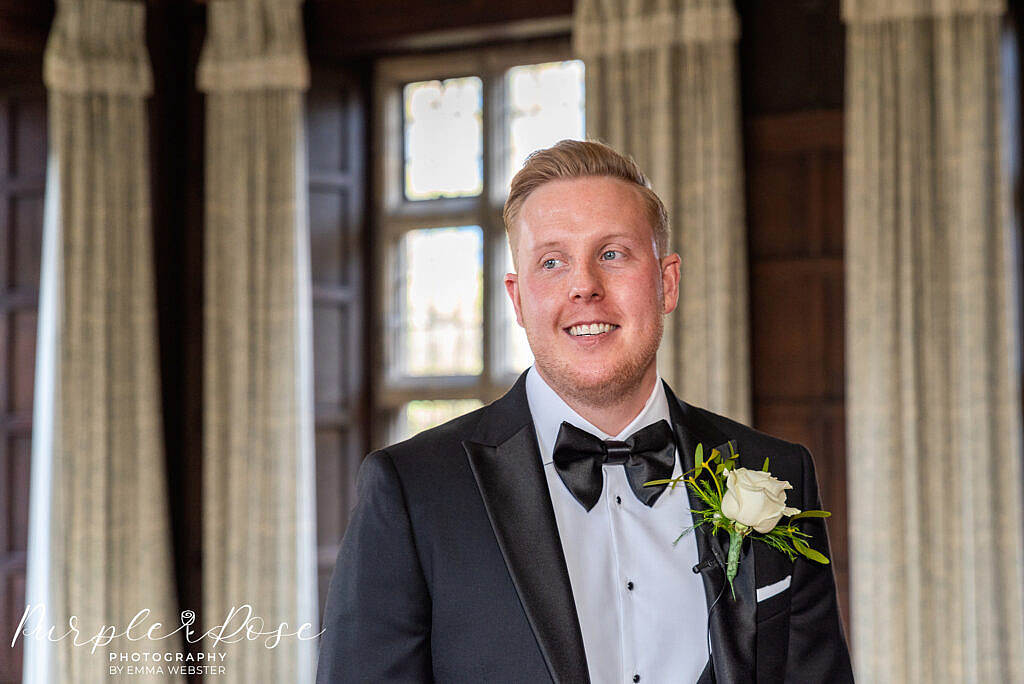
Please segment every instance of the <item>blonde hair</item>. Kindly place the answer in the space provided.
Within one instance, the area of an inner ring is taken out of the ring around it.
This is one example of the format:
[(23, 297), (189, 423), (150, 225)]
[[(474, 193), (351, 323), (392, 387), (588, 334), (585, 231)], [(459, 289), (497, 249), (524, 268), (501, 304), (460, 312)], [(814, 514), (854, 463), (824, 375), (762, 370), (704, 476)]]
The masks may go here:
[(513, 225), (527, 197), (541, 185), (554, 180), (601, 176), (620, 179), (636, 187), (640, 192), (652, 227), (659, 256), (664, 256), (668, 252), (669, 234), (668, 216), (662, 201), (652, 190), (649, 181), (632, 158), (621, 154), (605, 144), (593, 141), (563, 140), (548, 148), (539, 150), (529, 155), (523, 167), (513, 178), (510, 191), (504, 206), (503, 217), (506, 231), (514, 258), (517, 258), (513, 233)]

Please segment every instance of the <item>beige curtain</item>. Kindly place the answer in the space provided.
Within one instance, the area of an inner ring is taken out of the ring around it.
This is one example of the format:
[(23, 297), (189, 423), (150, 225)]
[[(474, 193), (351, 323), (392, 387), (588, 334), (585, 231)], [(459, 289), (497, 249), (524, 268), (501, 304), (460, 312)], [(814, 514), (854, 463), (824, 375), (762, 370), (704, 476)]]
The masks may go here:
[(846, 218), (847, 394), (852, 634), (857, 678), (872, 682), (1024, 682), (1024, 640), (1020, 370), (1020, 323), (1016, 314), (1018, 286), (1006, 183), (1001, 164), (1000, 16), (1004, 5), (990, 0), (846, 1), (847, 45)]
[(285, 621), (290, 633), (309, 622), (306, 639), (284, 638), (271, 650), (262, 640), (218, 647), (229, 656), (224, 682), (284, 681), (313, 682), (317, 642), (307, 638), (317, 632), (312, 389), (311, 295), (306, 198), (303, 92), (308, 83), (299, 0), (212, 0), (208, 5), (208, 35), (199, 66), (199, 88), (206, 93), (205, 212), (204, 414), (203, 533), (204, 612), (207, 625), (222, 621), (231, 608), (249, 604), (270, 630)]
[(578, 0), (574, 20), (574, 50), (586, 65), (587, 134), (633, 156), (651, 179), (670, 215), (673, 250), (682, 256), (682, 275), (679, 308), (666, 322), (665, 338), (659, 353), (659, 373), (688, 401), (745, 422), (750, 420), (750, 397), (746, 255), (737, 60), (738, 18), (730, 0)]
[[(60, 0), (45, 54), (44, 78), (48, 91), (49, 151), (35, 392), (27, 603), (45, 606), (45, 624), (64, 634), (71, 616), (77, 616), (82, 642), (106, 624), (123, 630), (139, 610), (150, 609), (146, 624), (178, 625), (171, 556), (171, 542), (160, 415), (146, 103), (152, 79), (144, 42), (144, 3), (106, 0)], [(91, 654), (91, 646), (73, 647), (71, 637), (55, 643), (33, 638), (25, 640), (24, 682), (167, 681), (180, 676), (108, 676), (108, 652), (179, 651), (182, 643), (177, 637), (158, 642), (117, 640)]]

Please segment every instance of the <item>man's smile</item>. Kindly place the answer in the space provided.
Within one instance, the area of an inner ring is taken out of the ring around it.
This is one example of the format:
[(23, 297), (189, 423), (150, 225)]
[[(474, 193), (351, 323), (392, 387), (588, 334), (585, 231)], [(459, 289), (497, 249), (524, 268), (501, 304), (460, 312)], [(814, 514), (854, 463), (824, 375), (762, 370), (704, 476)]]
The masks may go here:
[(587, 322), (574, 324), (563, 329), (571, 336), (576, 337), (585, 337), (603, 335), (611, 332), (619, 327), (618, 325), (601, 321)]

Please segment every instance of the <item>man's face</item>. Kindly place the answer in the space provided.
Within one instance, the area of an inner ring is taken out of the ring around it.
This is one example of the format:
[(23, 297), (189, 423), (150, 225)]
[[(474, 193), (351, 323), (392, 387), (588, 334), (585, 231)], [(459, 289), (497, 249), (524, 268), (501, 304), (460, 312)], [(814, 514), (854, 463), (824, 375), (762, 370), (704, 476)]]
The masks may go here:
[(534, 190), (522, 205), (516, 224), (518, 274), (507, 274), (504, 283), (515, 308), (518, 323), (524, 327), (539, 373), (561, 396), (592, 406), (609, 406), (656, 376), (655, 356), (663, 333), (663, 315), (673, 311), (678, 299), (679, 257), (675, 254), (659, 258), (654, 233), (639, 190), (624, 181), (606, 176), (551, 181)]

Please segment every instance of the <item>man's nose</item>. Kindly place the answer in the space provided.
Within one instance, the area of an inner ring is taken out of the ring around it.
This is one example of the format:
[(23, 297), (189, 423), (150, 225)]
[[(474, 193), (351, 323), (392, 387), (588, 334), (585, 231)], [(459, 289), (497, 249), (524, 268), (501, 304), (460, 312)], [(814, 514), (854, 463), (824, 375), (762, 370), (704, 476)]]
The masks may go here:
[(570, 299), (576, 301), (587, 301), (593, 299), (599, 299), (603, 297), (603, 283), (599, 272), (595, 265), (590, 263), (583, 263), (574, 267), (570, 288)]

